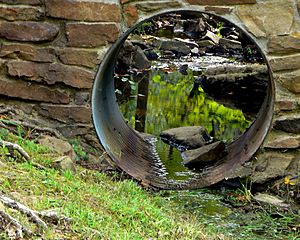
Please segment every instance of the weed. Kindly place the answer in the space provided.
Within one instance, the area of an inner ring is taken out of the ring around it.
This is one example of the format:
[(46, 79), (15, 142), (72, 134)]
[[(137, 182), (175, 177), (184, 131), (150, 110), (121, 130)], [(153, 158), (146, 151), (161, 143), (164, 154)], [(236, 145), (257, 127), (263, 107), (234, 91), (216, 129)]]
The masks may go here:
[(248, 202), (251, 202), (253, 196), (251, 192), (252, 185), (252, 181), (248, 179), (247, 178), (245, 184), (241, 182), (241, 184), (242, 188), (238, 189), (238, 191), (240, 194), (240, 200)]
[(78, 137), (76, 138), (75, 138), (71, 140), (70, 139), (70, 144), (71, 144), (76, 155), (76, 161), (83, 160), (87, 160), (89, 159), (89, 155), (88, 154), (84, 149), (81, 144), (80, 138)]

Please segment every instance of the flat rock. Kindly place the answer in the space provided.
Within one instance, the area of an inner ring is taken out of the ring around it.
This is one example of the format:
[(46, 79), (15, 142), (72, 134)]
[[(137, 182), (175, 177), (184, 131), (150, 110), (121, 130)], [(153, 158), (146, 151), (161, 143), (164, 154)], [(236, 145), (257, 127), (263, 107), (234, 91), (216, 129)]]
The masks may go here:
[(212, 32), (208, 30), (207, 30), (206, 34), (203, 38), (203, 40), (209, 40), (216, 44), (218, 44), (220, 39), (219, 36), (218, 36)]
[(221, 38), (219, 41), (222, 46), (226, 48), (233, 49), (242, 49), (242, 47), (241, 42), (234, 40), (227, 39), (225, 38)]
[(60, 154), (69, 156), (72, 160), (75, 160), (75, 153), (70, 143), (61, 139), (56, 138), (51, 136), (46, 135), (39, 139), (39, 144), (52, 150)]
[(224, 142), (220, 141), (217, 142), (213, 143), (212, 143), (193, 150), (188, 150), (184, 152), (181, 154), (183, 159), (183, 164), (189, 167), (197, 167), (197, 165), (218, 160), (225, 155), (225, 146)]
[(268, 135), (263, 145), (265, 148), (280, 149), (296, 149), (300, 147), (300, 136), (295, 134), (291, 134), (279, 131), (278, 132), (273, 130)]
[(300, 54), (298, 53), (299, 54), (294, 54), (286, 55), (275, 57), (269, 58), (269, 62), (271, 67), (274, 72), (277, 72), (285, 70), (291, 71), (292, 70), (298, 70), (300, 67)]
[(300, 94), (300, 70), (296, 71), (289, 71), (286, 73), (282, 74), (278, 74), (278, 79), (282, 86), (289, 90), (290, 92), (298, 94), (299, 92)]
[(76, 168), (75, 164), (69, 156), (64, 156), (57, 158), (54, 162), (53, 164), (55, 168), (65, 171), (70, 171), (74, 173), (76, 172)]
[(254, 36), (259, 37), (265, 37), (271, 35), (287, 35), (291, 33), (293, 24), (294, 23), (295, 1), (293, 0), (274, 0), (272, 1), (260, 1), (253, 5), (244, 5), (237, 7), (237, 13), (238, 17), (242, 20), (246, 27)]
[(190, 52), (190, 47), (185, 43), (181, 41), (167, 40), (160, 40), (153, 44), (159, 48), (159, 50), (164, 51), (170, 51), (183, 55), (188, 55)]
[(50, 41), (52, 40), (58, 35), (59, 29), (57, 26), (49, 23), (39, 22), (25, 21), (22, 21), (18, 22), (1, 22), (0, 25), (0, 37), (9, 40), (11, 40), (29, 42), (39, 42)]
[(287, 36), (273, 36), (269, 39), (268, 44), (268, 52), (271, 53), (285, 53), (283, 54), (291, 53), (300, 52), (300, 33), (298, 32), (296, 33), (292, 33), (291, 35)]
[(296, 157), (293, 153), (285, 152), (284, 153), (272, 151), (270, 152), (264, 152), (257, 154), (252, 166), (251, 180), (255, 183), (264, 183), (273, 179), (285, 176), (288, 174), (296, 174), (299, 170), (299, 166), (298, 168), (299, 160), (298, 163)]
[(199, 47), (208, 47), (216, 44), (210, 40), (202, 40), (197, 42)]
[(276, 151), (269, 151), (265, 148), (263, 151), (259, 151), (252, 160), (245, 163), (241, 166), (241, 165), (234, 169), (231, 169), (225, 173), (225, 178), (230, 179), (239, 177), (240, 178), (248, 176), (253, 183), (262, 184), (277, 179), (281, 178), (288, 175), (295, 176), (299, 173), (300, 169), (300, 161), (297, 152), (290, 151), (286, 152)]
[(170, 129), (163, 131), (160, 135), (161, 139), (165, 142), (176, 147), (182, 147), (188, 149), (193, 149), (198, 148), (205, 145), (206, 144), (210, 141), (210, 137), (204, 128), (200, 126), (189, 126), (185, 127), (182, 127)]
[(291, 116), (284, 116), (279, 118), (274, 121), (274, 129), (280, 130), (291, 133), (299, 134), (300, 132), (300, 115), (295, 115)]
[(282, 200), (274, 196), (268, 194), (262, 193), (258, 193), (253, 197), (256, 201), (269, 204), (272, 205), (285, 208), (289, 207), (290, 205), (286, 203)]

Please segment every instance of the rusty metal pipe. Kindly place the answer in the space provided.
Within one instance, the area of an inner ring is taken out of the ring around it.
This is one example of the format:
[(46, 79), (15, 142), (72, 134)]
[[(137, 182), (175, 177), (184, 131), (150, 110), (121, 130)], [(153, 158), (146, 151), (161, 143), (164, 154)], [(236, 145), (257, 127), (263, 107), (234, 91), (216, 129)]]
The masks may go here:
[[(228, 145), (228, 154), (222, 159), (218, 165), (214, 166), (207, 171), (197, 175), (188, 180), (183, 181), (167, 179), (164, 168), (152, 144), (145, 141), (132, 129), (127, 125), (119, 109), (115, 95), (114, 78), (114, 70), (116, 59), (120, 50), (130, 33), (144, 23), (156, 17), (171, 13), (200, 14), (207, 12), (184, 10), (177, 10), (175, 11), (169, 11), (144, 20), (134, 26), (124, 33), (120, 37), (109, 50), (105, 56), (97, 72), (93, 86), (92, 97), (92, 105), (93, 121), (96, 132), (100, 142), (105, 150), (116, 164), (120, 168), (137, 180), (141, 182), (145, 185), (163, 189), (193, 189), (211, 185), (222, 180), (227, 176), (228, 172), (248, 161), (259, 148), (268, 132), (272, 119), (275, 94), (273, 77), (269, 64), (261, 49), (247, 33), (236, 25), (232, 23), (230, 23), (243, 32), (257, 47), (262, 54), (268, 67), (270, 76), (266, 96), (256, 119), (243, 135), (233, 142)], [(214, 14), (210, 14), (222, 21), (227, 22), (229, 21)]]

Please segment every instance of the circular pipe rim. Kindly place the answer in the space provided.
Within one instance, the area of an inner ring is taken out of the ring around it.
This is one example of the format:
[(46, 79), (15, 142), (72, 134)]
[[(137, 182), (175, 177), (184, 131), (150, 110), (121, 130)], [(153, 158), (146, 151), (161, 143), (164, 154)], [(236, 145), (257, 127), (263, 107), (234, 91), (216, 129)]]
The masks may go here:
[[(145, 19), (136, 24), (120, 36), (118, 40), (113, 44), (105, 56), (97, 71), (92, 92), (92, 117), (97, 136), (102, 146), (118, 167), (140, 182), (145, 185), (163, 189), (192, 189), (212, 185), (226, 178), (232, 170), (241, 165), (250, 159), (260, 147), (270, 128), (272, 120), (275, 95), (275, 89), (272, 71), (265, 55), (260, 47), (252, 37), (243, 29), (234, 23), (216, 14), (203, 11), (193, 10), (180, 9), (162, 12)], [(144, 140), (132, 129), (127, 125), (119, 109), (114, 91), (114, 71), (115, 61), (121, 47), (131, 32), (143, 24), (143, 23), (166, 14), (175, 14), (173, 13), (198, 14), (208, 14), (222, 21), (230, 23), (245, 34), (247, 38), (251, 40), (263, 57), (269, 72), (268, 86), (265, 99), (258, 113), (256, 118), (248, 129), (235, 141), (228, 145), (228, 154), (222, 159), (218, 165), (196, 177), (183, 181), (168, 179), (163, 166), (154, 150), (154, 146)]]

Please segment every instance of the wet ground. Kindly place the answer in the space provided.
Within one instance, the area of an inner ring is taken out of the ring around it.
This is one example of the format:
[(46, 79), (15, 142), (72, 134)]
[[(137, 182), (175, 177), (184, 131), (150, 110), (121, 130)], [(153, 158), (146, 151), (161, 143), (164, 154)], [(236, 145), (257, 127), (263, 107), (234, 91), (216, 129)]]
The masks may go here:
[(169, 200), (175, 202), (176, 206), (192, 213), (206, 226), (218, 231), (218, 232), (234, 239), (262, 240), (267, 239), (285, 239), (296, 240), (300, 239), (300, 209), (296, 206), (292, 206), (285, 208), (277, 207), (267, 204), (263, 204), (251, 198), (247, 200), (243, 187), (235, 189), (219, 189), (213, 190), (212, 188), (208, 189), (181, 191), (167, 191), (159, 193)]

